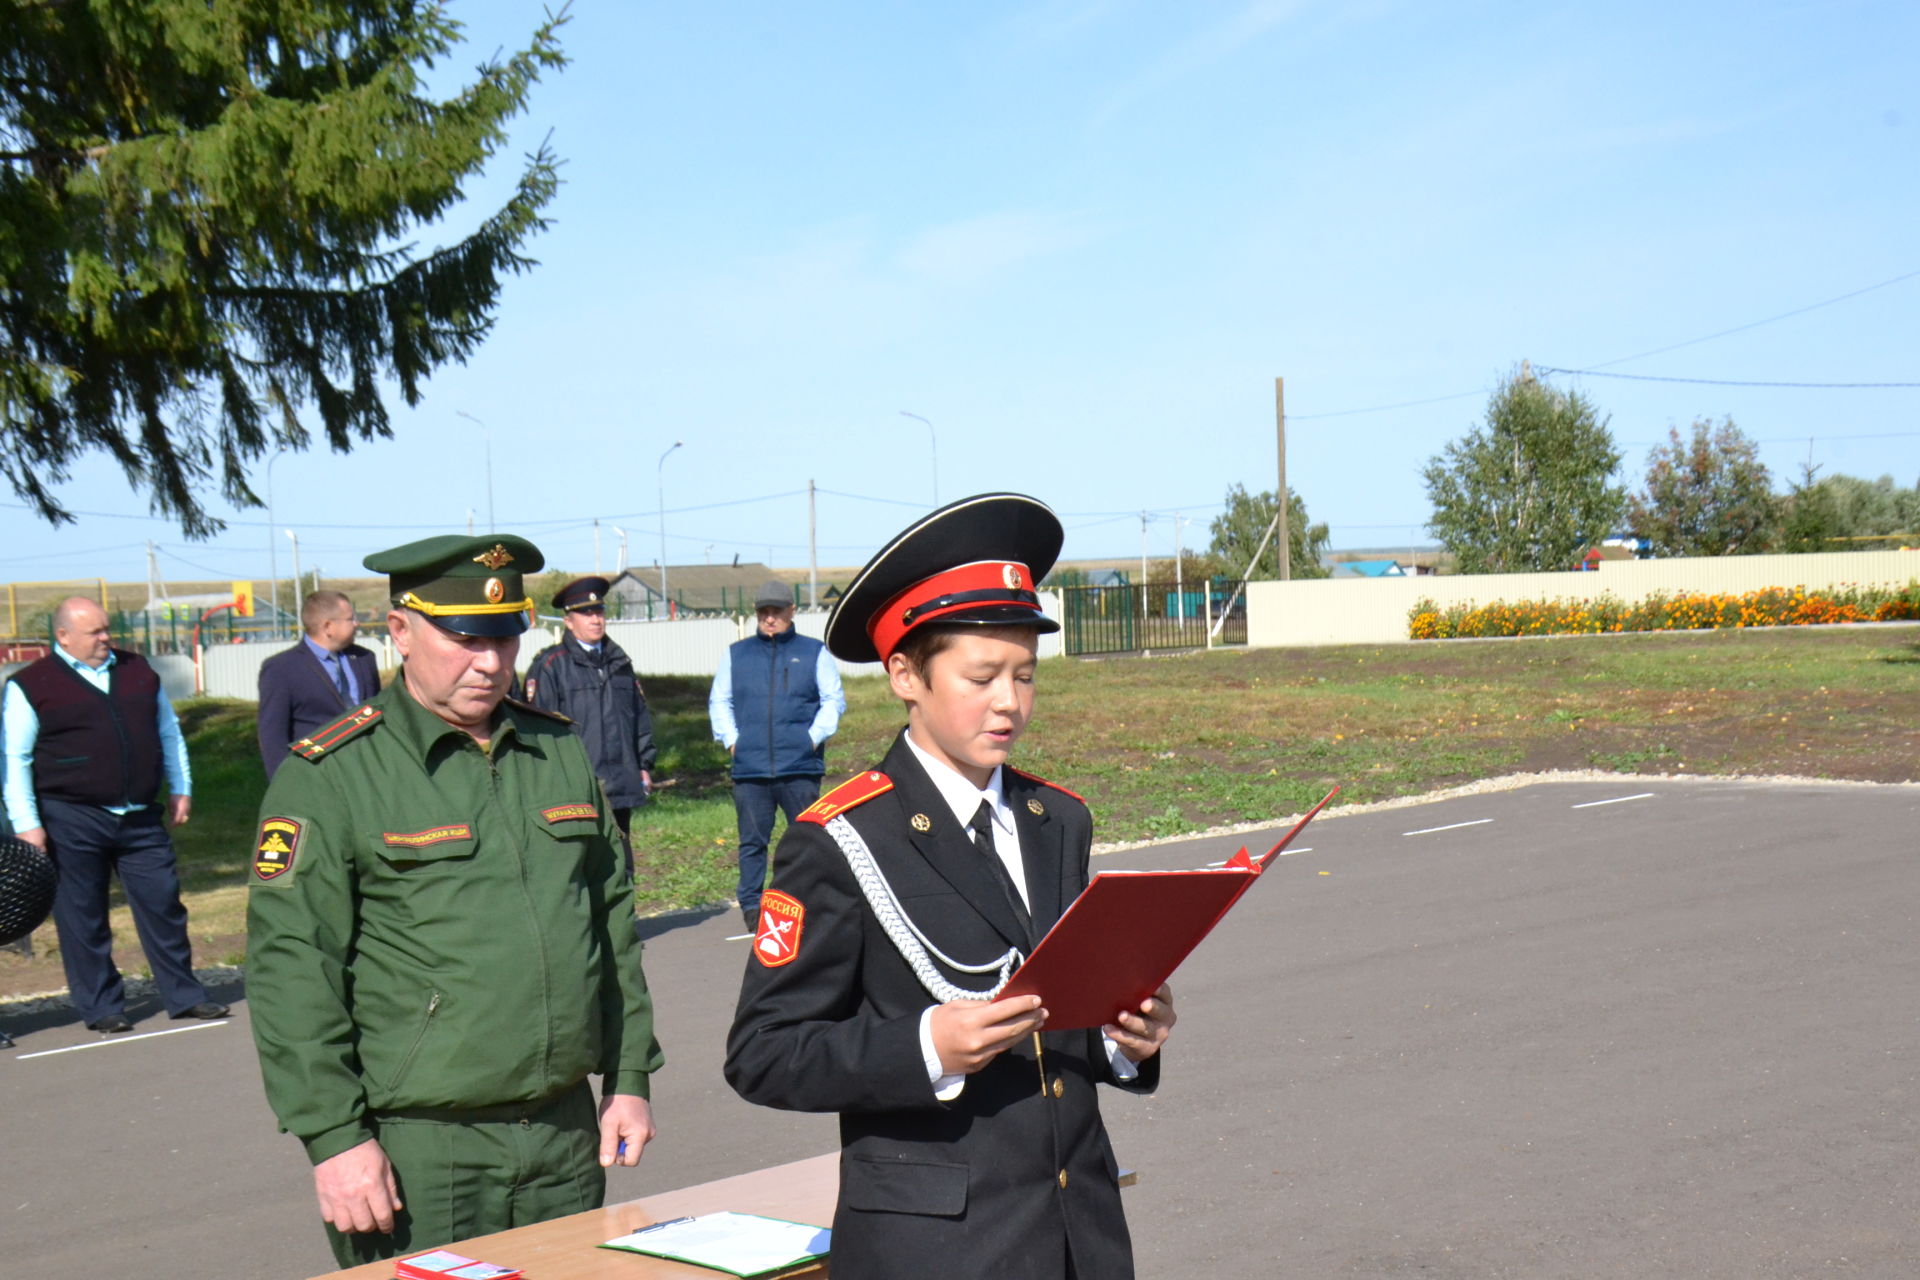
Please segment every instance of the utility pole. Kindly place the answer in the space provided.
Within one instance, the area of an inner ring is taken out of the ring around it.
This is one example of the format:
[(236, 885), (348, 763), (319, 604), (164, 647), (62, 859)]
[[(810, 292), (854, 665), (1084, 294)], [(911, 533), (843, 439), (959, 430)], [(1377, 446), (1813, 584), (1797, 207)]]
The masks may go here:
[(1275, 377), (1278, 474), (1278, 545), (1279, 579), (1285, 581), (1290, 579), (1290, 497), (1286, 469), (1286, 444), (1284, 402), (1284, 378)]
[(1174, 516), (1175, 545), (1174, 550), (1174, 562), (1176, 573), (1176, 616), (1184, 621), (1184, 599), (1182, 529), (1184, 519), (1177, 511)]
[(594, 571), (595, 576), (600, 575), (602, 566), (600, 532), (600, 521), (596, 516), (593, 521)]
[(293, 555), (294, 608), (298, 609), (302, 599), (302, 575), (300, 566), (298, 540), (297, 532), (289, 528), (286, 533), (292, 543)]
[(616, 570), (616, 576), (626, 571), (628, 562), (628, 534), (624, 529), (616, 526), (612, 529), (619, 538), (619, 549)]
[(809, 609), (817, 609), (818, 605), (817, 523), (815, 481), (810, 477), (808, 487), (809, 534)]
[(1144, 509), (1141, 513), (1141, 556), (1140, 587), (1141, 617), (1144, 625), (1148, 615), (1147, 597), (1148, 591), (1147, 529), (1148, 515)]

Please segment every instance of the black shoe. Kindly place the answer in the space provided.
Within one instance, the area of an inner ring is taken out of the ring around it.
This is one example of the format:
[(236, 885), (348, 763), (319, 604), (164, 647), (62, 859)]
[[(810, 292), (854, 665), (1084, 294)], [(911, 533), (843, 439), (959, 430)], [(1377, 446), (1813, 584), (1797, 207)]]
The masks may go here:
[(742, 908), (742, 914), (746, 929), (751, 933), (756, 933), (758, 929), (760, 912), (757, 908)]
[(170, 1015), (174, 1020), (191, 1019), (211, 1020), (227, 1017), (231, 1011), (227, 1005), (205, 1000), (185, 1010)]
[(128, 1032), (133, 1029), (133, 1023), (122, 1014), (110, 1014), (86, 1024), (87, 1028), (103, 1034), (116, 1034)]

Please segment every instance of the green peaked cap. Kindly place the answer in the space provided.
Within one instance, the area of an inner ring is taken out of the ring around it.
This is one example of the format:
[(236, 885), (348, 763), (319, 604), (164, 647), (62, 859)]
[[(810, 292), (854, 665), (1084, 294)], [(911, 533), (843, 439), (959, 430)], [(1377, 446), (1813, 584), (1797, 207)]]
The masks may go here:
[(423, 614), (444, 630), (461, 634), (494, 637), (523, 634), (532, 624), (533, 603), (525, 588), (524, 575), (539, 572), (545, 564), (541, 551), (526, 539), (508, 533), (475, 536), (443, 535), (426, 538), (369, 555), (362, 562), (368, 570), (387, 575), (394, 603)]

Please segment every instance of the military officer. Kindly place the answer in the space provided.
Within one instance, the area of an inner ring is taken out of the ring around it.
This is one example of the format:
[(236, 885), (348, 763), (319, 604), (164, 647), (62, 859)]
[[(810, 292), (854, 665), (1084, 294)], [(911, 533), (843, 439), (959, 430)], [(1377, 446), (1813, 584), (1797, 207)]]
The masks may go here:
[(843, 661), (884, 663), (890, 691), (904, 703), (908, 723), (881, 764), (823, 796), (790, 827), (779, 848), (727, 1046), (726, 1078), (746, 1100), (791, 1110), (839, 1112), (843, 1149), (831, 1268), (837, 1280), (937, 1274), (944, 1280), (1127, 1280), (1134, 1274), (1116, 1172), (1094, 1085), (1152, 1089), (1174, 1013), (1166, 987), (1099, 1030), (1048, 1032), (1038, 996), (992, 1000), (1009, 974), (1088, 882), (1092, 819), (1081, 799), (1006, 763), (1032, 712), (1038, 634), (1058, 628), (1041, 613), (1034, 585), (1057, 557), (1063, 531), (1050, 509), (1023, 494), (987, 494), (935, 511), (894, 539), (856, 577), (827, 623), (826, 646)]
[[(305, 1143), (332, 1252), (343, 1267), (600, 1206), (607, 1164), (635, 1164), (653, 1133), (648, 1078), (662, 1063), (633, 929), (631, 889), (611, 811), (580, 744), (564, 720), (504, 700), (518, 644), (533, 614), (522, 576), (542, 568), (541, 552), (518, 536), (433, 537), (367, 557), (366, 567), (389, 576), (393, 607), (385, 620), (404, 663), (390, 687), (295, 745), (266, 792), (249, 886), (248, 998), (267, 1095), (282, 1127)], [(587, 1077), (602, 1077), (597, 1103)]]

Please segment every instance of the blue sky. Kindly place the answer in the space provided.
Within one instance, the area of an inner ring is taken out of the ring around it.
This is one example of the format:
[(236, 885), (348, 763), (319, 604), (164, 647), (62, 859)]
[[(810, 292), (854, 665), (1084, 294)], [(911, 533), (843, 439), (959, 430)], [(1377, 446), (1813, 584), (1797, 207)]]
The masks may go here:
[[(806, 564), (808, 480), (817, 483), (821, 564), (856, 564), (922, 508), (987, 488), (1029, 490), (1064, 514), (1068, 556), (1137, 555), (1144, 508), (1152, 554), (1200, 541), (1229, 484), (1274, 484), (1273, 377), (1287, 380), (1290, 481), (1341, 548), (1427, 543), (1422, 463), (1478, 421), (1488, 386), (1519, 361), (1578, 370), (1731, 329), (1920, 271), (1919, 7), (1909, 3), (1580, 4), (1087, 0), (952, 5), (576, 2), (563, 39), (573, 65), (545, 83), (463, 215), (421, 242), (443, 240), (478, 218), (549, 130), (566, 178), (535, 273), (510, 284), (497, 332), (470, 365), (437, 376), (421, 409), (396, 413), (396, 439), (341, 455), (287, 454), (273, 468), (276, 527), (298, 531), (303, 565), (346, 575), (379, 546), (487, 520), (489, 448), (495, 523), (533, 536), (563, 568), (593, 568), (591, 517), (603, 517), (602, 565), (611, 570), (620, 526), (636, 566), (659, 557), (662, 480), (670, 563), (756, 559)], [(1920, 480), (1920, 390), (1791, 390), (1587, 378), (1577, 382), (1610, 417), (1632, 483), (1669, 426), (1731, 413), (1783, 483), (1809, 457), (1826, 472)], [(166, 576), (265, 577), (272, 539), (285, 575), (292, 545), (252, 510), (200, 545), (155, 520), (110, 464), (92, 462), (61, 492), (83, 519), (57, 534), (15, 505), (0, 509), (10, 579), (141, 578), (151, 537)], [(1741, 381), (1920, 382), (1919, 276), (1743, 332), (1610, 366), (1610, 372)], [(532, 30), (539, 5), (487, 0), (458, 5), (472, 38), (454, 73)]]

